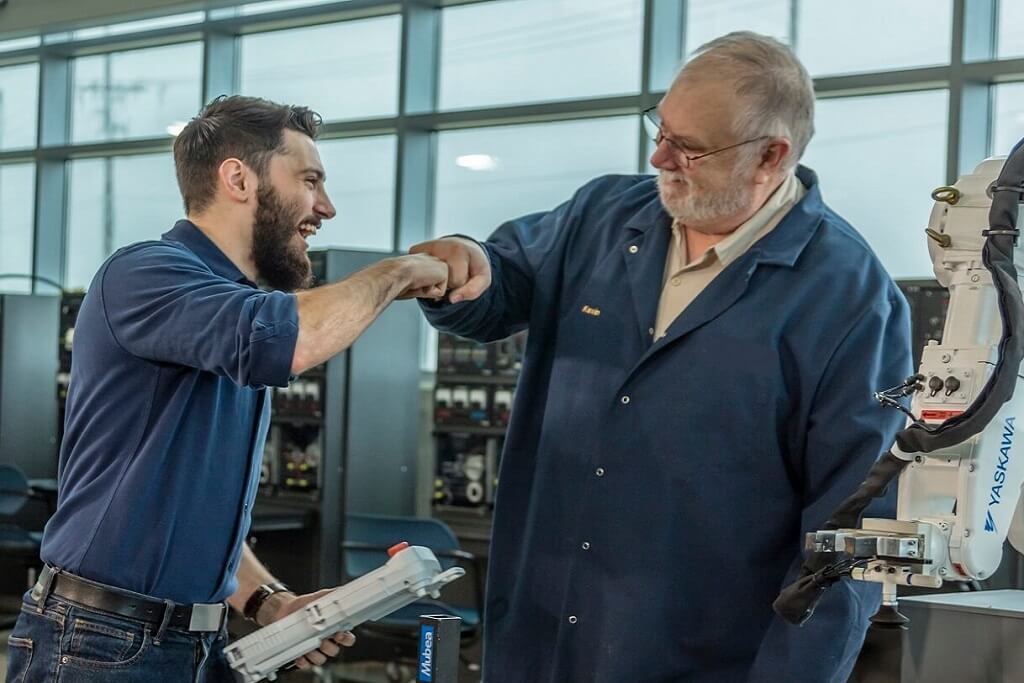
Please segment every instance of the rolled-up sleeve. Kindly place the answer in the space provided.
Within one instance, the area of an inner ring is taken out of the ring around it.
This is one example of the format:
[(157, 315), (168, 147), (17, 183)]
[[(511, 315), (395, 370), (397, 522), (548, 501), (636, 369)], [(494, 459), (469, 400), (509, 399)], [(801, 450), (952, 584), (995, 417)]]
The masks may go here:
[(119, 253), (108, 261), (97, 277), (104, 313), (113, 338), (126, 352), (153, 361), (181, 364), (222, 375), (243, 386), (286, 386), (289, 380), (298, 330), (297, 302), (294, 295), (276, 291), (268, 292), (217, 275), (190, 252), (169, 243), (150, 242), (136, 245)]

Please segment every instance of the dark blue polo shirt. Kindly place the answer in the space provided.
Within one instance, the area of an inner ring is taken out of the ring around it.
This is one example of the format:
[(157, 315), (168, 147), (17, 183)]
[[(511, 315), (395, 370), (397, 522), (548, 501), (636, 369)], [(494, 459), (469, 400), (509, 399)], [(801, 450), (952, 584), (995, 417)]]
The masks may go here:
[(44, 531), (41, 559), (80, 576), (163, 599), (186, 603), (221, 601), (237, 590), (236, 573), (256, 491), (270, 414), (269, 386), (286, 386), (299, 327), (295, 295), (260, 291), (192, 222), (180, 221), (162, 239), (121, 248), (100, 267), (83, 302), (76, 325), (65, 434), (60, 456), (58, 509)]

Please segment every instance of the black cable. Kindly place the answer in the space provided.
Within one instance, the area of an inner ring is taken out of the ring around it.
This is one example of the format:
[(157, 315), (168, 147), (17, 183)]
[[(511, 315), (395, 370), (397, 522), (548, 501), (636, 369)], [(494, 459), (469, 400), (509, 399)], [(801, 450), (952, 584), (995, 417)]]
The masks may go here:
[(913, 414), (912, 412), (897, 401), (887, 396), (876, 394), (876, 399), (884, 406), (894, 408), (899, 410), (909, 417), (914, 423), (921, 423), (920, 419)]
[(66, 291), (61, 284), (49, 278), (42, 276), (28, 274), (8, 273), (0, 274), (0, 279), (27, 279), (44, 283), (60, 290), (62, 293)]
[(916, 374), (909, 377), (900, 385), (884, 390), (876, 392), (872, 396), (884, 407), (888, 407), (898, 409), (906, 415), (915, 423), (920, 423), (920, 419), (915, 416), (912, 412), (900, 403), (898, 399), (907, 397), (924, 388), (922, 383), (925, 378), (920, 374)]
[(991, 273), (1003, 328), (998, 347), (999, 353), (995, 370), (974, 401), (965, 412), (933, 428), (918, 424), (910, 425), (895, 437), (899, 448), (906, 453), (927, 453), (961, 443), (979, 433), (993, 420), (1000, 409), (1013, 395), (1024, 350), (1024, 306), (1013, 257), (1018, 235), (1017, 222), (1020, 201), (1024, 195), (1024, 139), (1014, 147), (995, 181), (990, 187), (992, 202), (989, 213), (989, 229), (983, 232), (986, 238), (982, 250), (983, 263)]

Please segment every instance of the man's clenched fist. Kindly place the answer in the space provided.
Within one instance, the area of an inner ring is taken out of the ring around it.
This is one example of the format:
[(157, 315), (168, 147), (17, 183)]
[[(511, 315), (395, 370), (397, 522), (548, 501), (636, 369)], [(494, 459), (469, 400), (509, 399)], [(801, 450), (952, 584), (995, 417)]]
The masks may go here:
[(427, 254), (443, 261), (448, 265), (448, 299), (452, 303), (477, 299), (491, 285), (491, 268), (487, 255), (479, 244), (469, 239), (457, 237), (446, 237), (414, 245), (410, 250), (410, 254)]

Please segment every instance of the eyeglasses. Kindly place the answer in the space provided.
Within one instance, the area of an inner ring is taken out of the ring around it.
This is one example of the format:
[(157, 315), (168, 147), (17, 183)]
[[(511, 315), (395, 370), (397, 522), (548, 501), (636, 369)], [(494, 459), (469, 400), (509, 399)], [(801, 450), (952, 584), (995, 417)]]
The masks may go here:
[(643, 111), (642, 115), (645, 131), (655, 143), (659, 144), (663, 141), (667, 142), (680, 159), (680, 164), (685, 168), (690, 168), (694, 161), (747, 144), (770, 138), (772, 136), (760, 136), (707, 152), (695, 155), (690, 155), (682, 144), (666, 135), (662, 128), (660, 117), (656, 106)]

